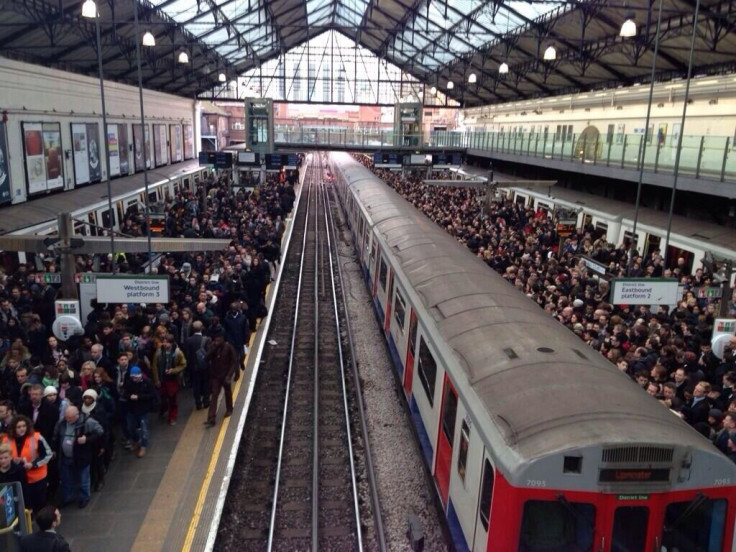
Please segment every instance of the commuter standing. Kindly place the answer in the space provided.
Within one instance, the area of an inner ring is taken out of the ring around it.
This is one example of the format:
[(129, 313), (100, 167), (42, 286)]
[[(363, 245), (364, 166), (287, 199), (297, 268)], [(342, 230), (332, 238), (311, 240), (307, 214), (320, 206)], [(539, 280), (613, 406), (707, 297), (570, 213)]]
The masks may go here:
[(184, 353), (176, 346), (175, 337), (171, 334), (167, 334), (164, 338), (161, 347), (154, 353), (152, 370), (154, 382), (161, 394), (161, 410), (159, 414), (163, 417), (168, 411), (168, 421), (171, 426), (176, 425), (178, 417), (178, 402), (179, 376), (186, 367), (187, 363)]
[(209, 370), (209, 377), (211, 388), (211, 399), (208, 414), (208, 418), (204, 425), (212, 428), (216, 423), (217, 404), (221, 390), (224, 390), (226, 410), (225, 417), (229, 417), (232, 413), (233, 408), (232, 387), (232, 381), (237, 369), (238, 356), (234, 348), (225, 341), (224, 331), (220, 327), (212, 334), (213, 344), (207, 354)]
[(132, 438), (131, 449), (141, 458), (145, 457), (149, 443), (148, 415), (151, 409), (156, 391), (150, 381), (143, 374), (139, 366), (132, 366), (129, 371), (129, 376), (124, 383), (123, 396), (127, 404), (128, 433)]

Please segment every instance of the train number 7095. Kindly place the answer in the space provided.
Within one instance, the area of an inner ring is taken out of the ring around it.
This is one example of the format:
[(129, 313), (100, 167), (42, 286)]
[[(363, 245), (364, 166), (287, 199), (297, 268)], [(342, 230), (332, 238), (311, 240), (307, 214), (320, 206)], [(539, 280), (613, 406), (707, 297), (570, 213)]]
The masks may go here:
[(529, 487), (533, 487), (542, 488), (546, 487), (546, 480), (537, 480), (527, 479), (527, 481), (526, 485)]

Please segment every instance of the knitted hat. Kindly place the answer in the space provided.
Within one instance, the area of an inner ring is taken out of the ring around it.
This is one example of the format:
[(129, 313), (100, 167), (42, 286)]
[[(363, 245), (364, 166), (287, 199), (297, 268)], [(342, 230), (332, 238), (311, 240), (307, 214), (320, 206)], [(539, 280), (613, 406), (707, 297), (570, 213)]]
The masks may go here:
[(98, 397), (98, 395), (96, 391), (92, 389), (86, 389), (83, 394), (83, 398), (88, 397), (92, 397), (94, 401), (96, 401)]
[(57, 391), (56, 387), (50, 385), (50, 386), (45, 387), (43, 394), (44, 397), (47, 397), (51, 395), (55, 395), (58, 394), (58, 389)]
[(130, 376), (141, 376), (142, 374), (140, 367), (136, 366), (132, 366), (130, 370)]

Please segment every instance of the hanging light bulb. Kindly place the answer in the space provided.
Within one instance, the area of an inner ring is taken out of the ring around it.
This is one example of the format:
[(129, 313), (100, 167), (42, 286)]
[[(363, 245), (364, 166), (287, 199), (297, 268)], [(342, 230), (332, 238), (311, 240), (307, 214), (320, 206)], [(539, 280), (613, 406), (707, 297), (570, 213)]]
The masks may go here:
[(433, 85), (430, 89), (430, 92), (431, 96), (436, 96), (437, 92), (437, 88), (434, 86)]
[(82, 17), (87, 18), (94, 18), (98, 17), (98, 13), (97, 6), (94, 0), (86, 0), (82, 7)]
[(220, 73), (218, 77), (219, 82), (224, 83), (227, 81), (226, 75), (224, 73)]
[(178, 57), (178, 63), (183, 64), (187, 64), (189, 63), (189, 59), (188, 55), (185, 51), (181, 51)]
[(146, 31), (143, 36), (142, 39), (142, 45), (148, 47), (154, 47), (156, 43), (154, 35), (149, 31)]
[(544, 61), (552, 61), (556, 59), (556, 49), (551, 44), (545, 51), (543, 57)]
[(470, 73), (468, 77), (468, 83), (473, 84), (475, 84), (477, 81), (477, 77), (475, 73)]
[(509, 67), (507, 63), (505, 62), (503, 62), (499, 67), (499, 74), (507, 74), (509, 71)]
[(627, 14), (626, 19), (622, 25), (620, 31), (620, 37), (627, 38), (634, 38), (637, 34), (637, 27), (634, 18), (633, 14)]
[(450, 81), (447, 82), (447, 86), (448, 90), (450, 90), (454, 89), (454, 82), (450, 80)]

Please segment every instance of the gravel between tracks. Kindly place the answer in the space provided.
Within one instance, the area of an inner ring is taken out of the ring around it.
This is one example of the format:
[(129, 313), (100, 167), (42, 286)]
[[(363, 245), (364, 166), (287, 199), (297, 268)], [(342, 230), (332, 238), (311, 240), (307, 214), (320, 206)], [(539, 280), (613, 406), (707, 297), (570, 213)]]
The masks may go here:
[(425, 539), (424, 551), (437, 551), (449, 549), (442, 531), (442, 522), (435, 506), (432, 484), (427, 478), (420, 449), (410, 426), (411, 422), (398, 394), (396, 380), (383, 336), (379, 329), (371, 301), (348, 234), (340, 213), (337, 217), (340, 262), (342, 266), (348, 309), (350, 313), (356, 357), (360, 374), (367, 419), (387, 544), (391, 551), (411, 551), (407, 537), (408, 517), (413, 512), (423, 521)]

